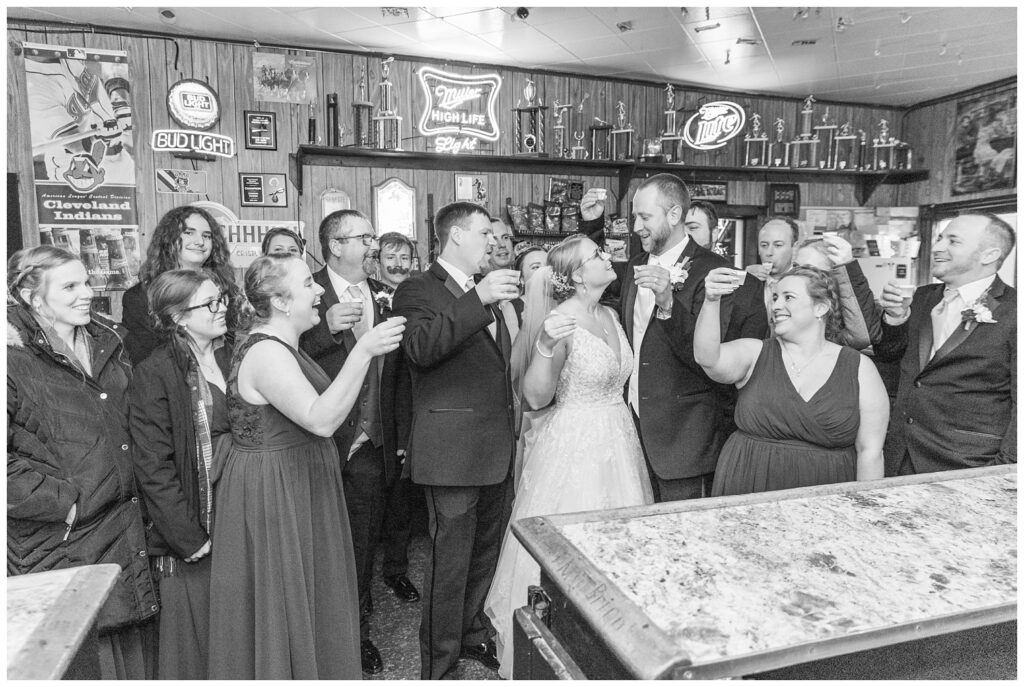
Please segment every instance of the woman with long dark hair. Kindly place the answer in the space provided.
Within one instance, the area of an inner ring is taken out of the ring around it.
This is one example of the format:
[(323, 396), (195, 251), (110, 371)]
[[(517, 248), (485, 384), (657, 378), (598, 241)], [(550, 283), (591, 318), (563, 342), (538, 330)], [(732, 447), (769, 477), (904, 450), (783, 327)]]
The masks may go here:
[[(204, 209), (188, 205), (177, 207), (167, 212), (159, 221), (153, 232), (145, 259), (140, 269), (139, 282), (125, 292), (122, 303), (123, 312), (122, 321), (128, 332), (125, 344), (133, 364), (138, 365), (162, 342), (162, 338), (156, 330), (148, 307), (147, 294), (148, 285), (160, 274), (173, 269), (204, 269), (212, 273), (219, 287), (232, 299), (238, 292), (230, 259), (230, 251), (222, 230), (212, 215)], [(233, 305), (228, 312), (228, 326), (232, 331), (237, 323)]]
[(7, 537), (7, 572), (9, 576), (94, 564), (117, 564), (122, 570), (98, 617), (100, 670), (102, 679), (142, 679), (155, 677), (157, 595), (149, 569), (142, 512), (132, 468), (130, 434), (126, 399), (131, 369), (122, 344), (120, 326), (90, 312), (93, 293), (85, 266), (75, 254), (50, 245), (17, 251), (8, 262), (7, 418), (8, 426)]
[(225, 382), (229, 368), (230, 347), (225, 344), (227, 299), (210, 272), (172, 269), (156, 277), (148, 287), (149, 308), (154, 315), (157, 331), (165, 334), (168, 339), (135, 369), (130, 395), (130, 424), (135, 446), (135, 471), (151, 522), (148, 552), (161, 594), (159, 679), (205, 679), (208, 673), (210, 556), (214, 516), (214, 484), (230, 438)]
[(739, 391), (735, 414), (737, 430), (729, 437), (719, 456), (712, 491), (713, 496), (749, 493), (858, 480), (880, 479), (883, 475), (882, 449), (887, 427), (889, 403), (883, 384), (871, 360), (838, 342), (844, 326), (837, 284), (829, 272), (810, 266), (796, 266), (783, 273), (774, 288), (774, 336), (766, 340), (740, 339), (722, 344), (719, 320), (720, 298), (738, 289), (740, 282), (734, 270), (722, 267), (711, 271), (705, 279), (705, 300), (697, 321), (694, 338), (694, 357), (711, 379), (724, 384), (735, 384)]
[(233, 441), (217, 489), (211, 585), (210, 674), (211, 679), (357, 679), (361, 676), (359, 610), (354, 554), (341, 477), (341, 465), (333, 435), (355, 404), (372, 359), (398, 348), (405, 318), (392, 318), (361, 335), (333, 382), (298, 345), (299, 336), (319, 322), (317, 304), (323, 291), (303, 261), (290, 255), (259, 257), (246, 271), (245, 291), (254, 326), (234, 352), (228, 383), (228, 406)]

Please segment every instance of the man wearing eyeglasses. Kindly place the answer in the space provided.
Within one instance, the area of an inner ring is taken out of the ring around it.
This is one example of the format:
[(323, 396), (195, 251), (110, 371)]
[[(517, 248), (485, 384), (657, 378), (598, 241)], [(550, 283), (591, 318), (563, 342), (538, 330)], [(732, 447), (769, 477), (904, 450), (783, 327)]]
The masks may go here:
[[(334, 435), (342, 465), (343, 483), (353, 542), (360, 606), (361, 654), (362, 670), (366, 675), (382, 672), (384, 662), (369, 636), (369, 617), (372, 612), (371, 583), (373, 559), (383, 520), (386, 486), (394, 478), (397, 464), (395, 393), (402, 358), (397, 351), (377, 359), (364, 379), (357, 403)], [(368, 275), (377, 273), (379, 247), (374, 229), (365, 215), (355, 210), (340, 210), (326, 216), (319, 227), (319, 240), (326, 267), (314, 273), (314, 280), (325, 290), (318, 306), (320, 322), (301, 336), (300, 345), (332, 378), (338, 374), (357, 340), (371, 328), (390, 315), (382, 305), (386, 299), (377, 297), (389, 289)]]

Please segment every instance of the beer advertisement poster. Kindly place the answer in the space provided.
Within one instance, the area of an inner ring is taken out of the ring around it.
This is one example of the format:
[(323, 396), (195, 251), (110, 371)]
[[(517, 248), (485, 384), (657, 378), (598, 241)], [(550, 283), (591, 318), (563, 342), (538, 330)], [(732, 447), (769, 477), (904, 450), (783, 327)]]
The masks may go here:
[(140, 259), (134, 152), (127, 52), (27, 43), (24, 48), (34, 182), (41, 243), (55, 245), (79, 254), (86, 266), (92, 287), (103, 290), (125, 290), (137, 282)]

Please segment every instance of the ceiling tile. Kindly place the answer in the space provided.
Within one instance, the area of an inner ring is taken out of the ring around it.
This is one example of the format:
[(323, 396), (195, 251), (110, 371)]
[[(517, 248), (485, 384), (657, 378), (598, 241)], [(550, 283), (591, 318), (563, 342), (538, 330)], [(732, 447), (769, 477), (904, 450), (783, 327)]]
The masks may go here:
[(495, 8), (476, 11), (445, 15), (444, 21), (471, 34), (476, 35), (501, 31), (510, 21), (508, 15), (502, 10)]

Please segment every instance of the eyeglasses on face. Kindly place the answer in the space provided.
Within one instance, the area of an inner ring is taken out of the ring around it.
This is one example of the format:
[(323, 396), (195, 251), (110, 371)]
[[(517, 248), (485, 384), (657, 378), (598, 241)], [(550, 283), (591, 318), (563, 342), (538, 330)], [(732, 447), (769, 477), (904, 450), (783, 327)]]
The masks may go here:
[(598, 248), (592, 255), (585, 259), (581, 265), (585, 264), (593, 260), (604, 260), (610, 257), (608, 253), (605, 252)]
[(356, 239), (361, 239), (364, 246), (371, 246), (377, 238), (374, 234), (367, 233), (359, 235), (351, 236), (332, 237), (332, 240), (343, 242)]
[(228, 304), (229, 299), (226, 294), (220, 294), (217, 298), (195, 306), (188, 307), (183, 309), (183, 313), (202, 308), (207, 308), (211, 314), (217, 313)]

